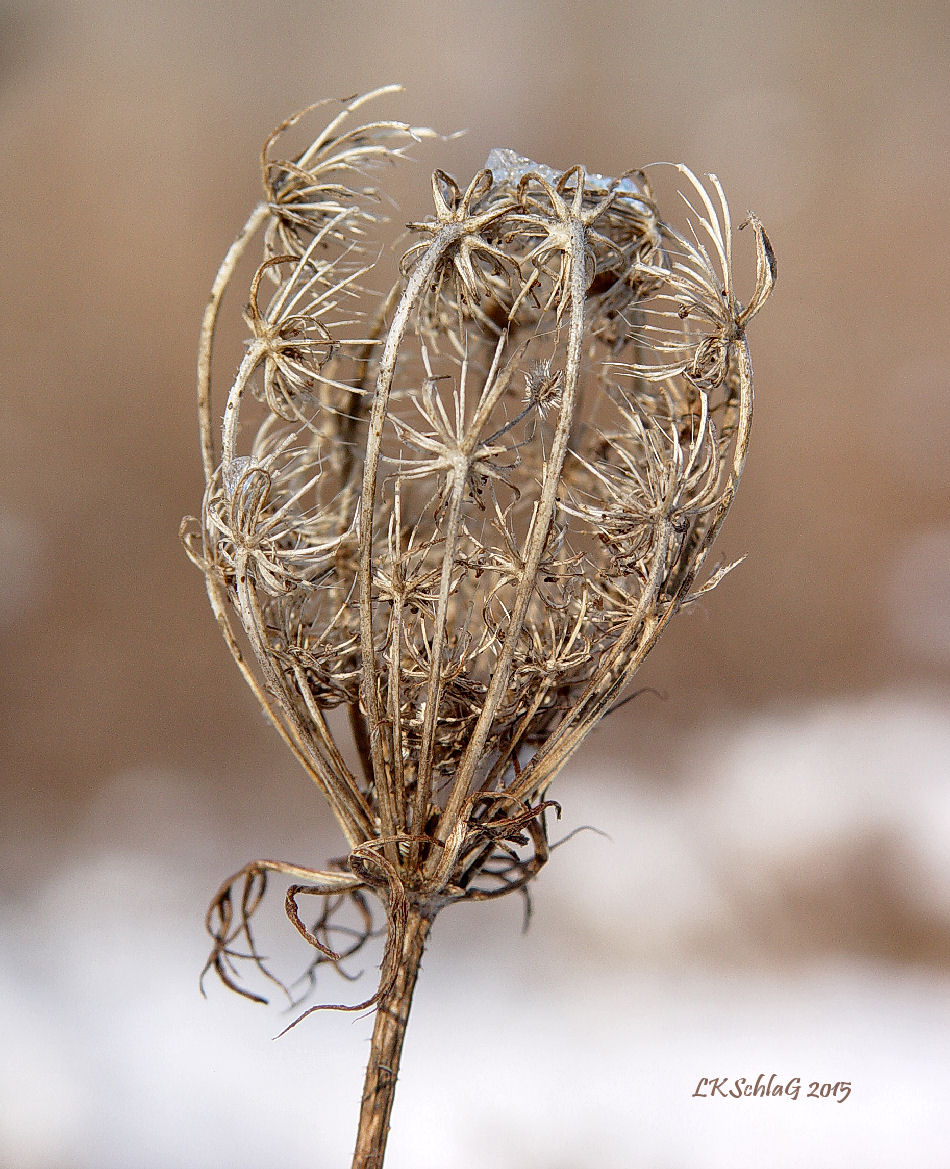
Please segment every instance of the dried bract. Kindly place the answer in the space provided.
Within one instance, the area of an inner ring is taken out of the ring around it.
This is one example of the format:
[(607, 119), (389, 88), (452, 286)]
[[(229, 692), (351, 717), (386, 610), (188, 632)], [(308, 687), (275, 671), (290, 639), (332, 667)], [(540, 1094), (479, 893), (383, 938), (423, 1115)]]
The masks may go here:
[[(388, 938), (380, 986), (367, 1002), (388, 1005), (373, 1055), (395, 1067), (401, 1035), (385, 1037), (408, 1000), (428, 924), (443, 905), (522, 890), (548, 857), (545, 796), (552, 780), (622, 691), (678, 608), (705, 588), (696, 584), (743, 472), (752, 415), (752, 379), (745, 329), (775, 283), (774, 255), (761, 223), (749, 216), (757, 259), (756, 285), (744, 306), (733, 284), (730, 212), (718, 180), (677, 168), (685, 189), (680, 227), (667, 220), (641, 170), (611, 180), (575, 165), (561, 172), (499, 149), (465, 186), (439, 169), (432, 176), (433, 211), (413, 222), (394, 286), (382, 296), (366, 291), (382, 282), (381, 196), (367, 178), (430, 132), (391, 121), (353, 124), (364, 97), (348, 103), (311, 146), (289, 162), (272, 158), (293, 118), (269, 139), (262, 158), (266, 200), (252, 215), (218, 273), (204, 327), (198, 376), (206, 488), (201, 517), (185, 523), (188, 549), (206, 575), (211, 602), (232, 652), (263, 707), (334, 809), (351, 851), (336, 872), (257, 861), (221, 888), (208, 920), (215, 943), (210, 965), (236, 989), (241, 958), (262, 965), (249, 927), (270, 871), (292, 879), (287, 915), (323, 963), (342, 956), (330, 943), (334, 914), (348, 905), (362, 924), (341, 949), (350, 954), (370, 932), (366, 893), (375, 893), (387, 910)], [(212, 335), (223, 295), (251, 238), (263, 234), (263, 259), (249, 285), (247, 350), (228, 393), (219, 437), (210, 404)], [(351, 770), (325, 719), (332, 707), (344, 707), (362, 768)], [(306, 893), (324, 898), (326, 907), (313, 929), (302, 923), (297, 900)], [(389, 1112), (377, 1083), (370, 1110)]]

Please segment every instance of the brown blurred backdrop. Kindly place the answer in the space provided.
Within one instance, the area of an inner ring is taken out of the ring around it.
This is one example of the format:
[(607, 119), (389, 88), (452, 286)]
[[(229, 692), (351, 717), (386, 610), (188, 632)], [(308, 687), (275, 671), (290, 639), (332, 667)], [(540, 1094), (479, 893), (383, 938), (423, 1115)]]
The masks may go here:
[(82, 801), (115, 770), (145, 761), (227, 770), (244, 755), (280, 755), (219, 645), (198, 577), (176, 543), (179, 517), (198, 508), (201, 489), (192, 394), (196, 326), (218, 260), (257, 194), (256, 154), (266, 132), (290, 111), (321, 96), (344, 96), (396, 78), (407, 86), (392, 115), (469, 133), (443, 150), (459, 176), (473, 172), (494, 143), (510, 143), (532, 157), (614, 173), (651, 160), (682, 160), (720, 175), (738, 214), (753, 206), (773, 236), (781, 283), (752, 335), (758, 410), (751, 463), (720, 549), (727, 558), (748, 552), (748, 560), (692, 618), (684, 614), (641, 676), (667, 700), (644, 699), (616, 717), (616, 733), (634, 755), (681, 729), (744, 709), (906, 685), (946, 685), (950, 679), (950, 411), (946, 264), (950, 219), (947, 9), (944, 5), (702, 4), (397, 4), (384, 21), (373, 3), (3, 5), (2, 13), (2, 355), (3, 469), (0, 502), (4, 794), (38, 831), (63, 830)]
[[(324, 815), (245, 692), (213, 624), (200, 577), (178, 546), (178, 520), (199, 507), (202, 489), (193, 390), (197, 327), (216, 265), (258, 195), (257, 154), (265, 134), (293, 109), (400, 80), (407, 91), (379, 113), (466, 133), (426, 159), (404, 190), (425, 199), (427, 165), (469, 176), (497, 143), (560, 167), (579, 161), (606, 175), (661, 159), (719, 173), (738, 219), (752, 207), (768, 228), (780, 263), (776, 294), (751, 331), (758, 410), (748, 471), (719, 547), (723, 558), (749, 557), (693, 614), (682, 614), (640, 677), (662, 693), (627, 705), (575, 765), (567, 786), (583, 812), (584, 774), (624, 767), (675, 787), (695, 756), (696, 737), (751, 719), (867, 700), (879, 711), (916, 695), (941, 719), (950, 693), (950, 295), (946, 264), (950, 249), (950, 9), (943, 3), (634, 2), (396, 3), (156, 3), (0, 3), (0, 282), (0, 445), (0, 733), (6, 893), (15, 899), (89, 831), (89, 809), (108, 819), (114, 777), (137, 770), (181, 776), (231, 824), (233, 860), (278, 846), (281, 817), (327, 832)], [(850, 910), (815, 909), (822, 892), (793, 883), (783, 894), (800, 939), (819, 949), (842, 946), (950, 967), (950, 923), (896, 898), (886, 850), (863, 838), (828, 864), (852, 877)], [(113, 829), (162, 840), (161, 819)], [(428, 213), (425, 203), (400, 208), (402, 221)]]

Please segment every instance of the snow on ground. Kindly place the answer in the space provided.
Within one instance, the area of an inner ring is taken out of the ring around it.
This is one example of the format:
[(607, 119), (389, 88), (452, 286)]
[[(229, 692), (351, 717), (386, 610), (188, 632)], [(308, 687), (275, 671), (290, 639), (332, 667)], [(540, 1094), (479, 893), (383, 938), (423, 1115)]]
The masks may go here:
[[(655, 777), (607, 776), (594, 790), (567, 775), (556, 793), (564, 799), (566, 829), (588, 821), (609, 831), (611, 840), (584, 832), (559, 849), (539, 880), (532, 929), (521, 935), (519, 903), (456, 907), (438, 921), (420, 982), (397, 1101), (387, 1169), (733, 1169), (746, 1166), (945, 1169), (950, 1130), (950, 968), (836, 942), (834, 928), (851, 917), (869, 931), (875, 916), (860, 904), (869, 848), (887, 861), (874, 878), (941, 936), (950, 931), (950, 778), (950, 710), (922, 696), (882, 696), (756, 719), (693, 744), (680, 781), (664, 789)], [(53, 858), (31, 891), (0, 910), (0, 1166), (4, 1169), (333, 1169), (348, 1163), (371, 1019), (316, 1014), (281, 1040), (271, 1039), (293, 1016), (242, 1002), (212, 985), (204, 1002), (195, 983), (207, 949), (200, 924), (204, 901), (227, 870), (229, 848), (194, 801), (200, 780), (144, 773), (118, 777), (105, 807), (93, 809), (68, 856)], [(700, 1078), (756, 1079), (800, 1080), (799, 1098), (694, 1097)], [(809, 1082), (852, 1084), (847, 1100), (807, 1097)], [(777, 922), (794, 913), (810, 880), (807, 915), (784, 930)]]

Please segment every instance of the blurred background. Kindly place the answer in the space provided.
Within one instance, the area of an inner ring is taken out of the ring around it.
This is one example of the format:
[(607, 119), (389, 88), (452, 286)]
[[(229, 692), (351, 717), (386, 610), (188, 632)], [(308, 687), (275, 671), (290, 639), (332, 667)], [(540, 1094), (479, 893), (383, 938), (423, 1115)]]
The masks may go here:
[[(210, 616), (201, 579), (177, 543), (180, 516), (199, 509), (202, 489), (193, 388), (198, 324), (217, 263), (259, 195), (257, 154), (267, 133), (293, 109), (400, 80), (407, 90), (371, 112), (468, 134), (419, 151), (420, 167), (399, 172), (397, 223), (427, 214), (427, 171), (438, 164), (466, 180), (498, 144), (559, 167), (579, 162), (605, 175), (664, 159), (719, 173), (738, 220), (752, 207), (768, 228), (780, 263), (777, 293), (751, 329), (758, 409), (748, 470), (717, 551), (746, 562), (700, 605), (681, 615), (639, 676), (648, 692), (608, 719), (556, 785), (565, 827), (596, 825), (557, 851), (536, 885), (534, 922), (523, 936), (519, 903), (459, 908), (438, 920), (417, 995), (387, 1163), (393, 1169), (718, 1169), (729, 1165), (946, 1167), (950, 1134), (950, 321), (946, 258), (950, 250), (950, 11), (944, 3), (472, 3), (156, 3), (0, 3), (1, 282), (0, 673), (3, 845), (0, 899), (0, 1168), (5, 1169), (198, 1169), (348, 1165), (371, 1020), (319, 1014), (275, 1044), (290, 1016), (196, 984), (207, 950), (202, 913), (218, 882), (255, 856), (276, 856), (319, 867), (343, 850), (342, 836), (245, 691)], [(699, 1077), (754, 1077), (801, 1078), (800, 1099), (693, 1099)], [(805, 1098), (808, 1081), (853, 1083), (846, 1102)], [(369, 986), (355, 988), (324, 980), (330, 1001)]]

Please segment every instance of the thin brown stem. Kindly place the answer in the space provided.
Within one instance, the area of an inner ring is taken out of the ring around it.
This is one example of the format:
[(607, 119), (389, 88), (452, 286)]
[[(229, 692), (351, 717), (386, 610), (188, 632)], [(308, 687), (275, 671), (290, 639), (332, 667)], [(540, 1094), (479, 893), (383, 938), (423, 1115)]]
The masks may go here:
[(395, 981), (391, 990), (378, 1005), (364, 1085), (357, 1140), (351, 1169), (382, 1169), (401, 1054), (414, 989), (427, 936), (431, 926), (431, 918), (415, 907), (410, 907)]
[(360, 514), (361, 533), (358, 576), (360, 623), (360, 641), (363, 666), (361, 688), (370, 741), (372, 766), (378, 799), (382, 835), (387, 841), (385, 848), (387, 860), (396, 867), (399, 862), (394, 843), (395, 819), (391, 788), (384, 752), (382, 721), (377, 690), (376, 655), (373, 638), (373, 604), (372, 587), (373, 539), (372, 518), (375, 505), (380, 451), (400, 343), (408, 326), (412, 309), (431, 279), (446, 251), (458, 238), (460, 232), (453, 224), (441, 231), (412, 272), (395, 311), (381, 358), (366, 444)]

